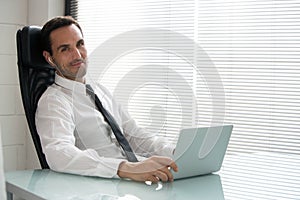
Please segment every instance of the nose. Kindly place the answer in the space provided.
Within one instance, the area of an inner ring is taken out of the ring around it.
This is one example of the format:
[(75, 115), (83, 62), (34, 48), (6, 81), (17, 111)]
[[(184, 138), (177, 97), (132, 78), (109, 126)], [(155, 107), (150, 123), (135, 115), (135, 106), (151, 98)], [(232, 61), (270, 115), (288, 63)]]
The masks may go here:
[(72, 57), (73, 59), (77, 59), (82, 58), (82, 56), (81, 51), (77, 48), (73, 48), (72, 51)]

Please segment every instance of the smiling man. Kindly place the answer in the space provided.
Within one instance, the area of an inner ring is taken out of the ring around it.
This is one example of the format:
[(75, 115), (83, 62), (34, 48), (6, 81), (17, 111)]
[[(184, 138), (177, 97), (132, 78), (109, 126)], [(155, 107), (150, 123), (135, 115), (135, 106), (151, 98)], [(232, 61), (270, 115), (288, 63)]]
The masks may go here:
[[(156, 136), (156, 133), (149, 133), (139, 127), (126, 111), (113, 99), (111, 94), (102, 85), (91, 82), (89, 83), (104, 108), (115, 123), (112, 126), (106, 116), (95, 107), (95, 98), (92, 98), (87, 89), (88, 80), (86, 79), (87, 67), (87, 52), (84, 41), (82, 29), (78, 23), (71, 17), (55, 17), (46, 23), (42, 29), (43, 55), (47, 62), (56, 69), (55, 82), (53, 85), (49, 86), (39, 101), (36, 116), (36, 126), (47, 161), (51, 169), (58, 171), (77, 174), (110, 178), (115, 177), (128, 178), (137, 181), (149, 181), (156, 182), (160, 180), (165, 181), (173, 181), (173, 176), (171, 170), (176, 171), (178, 170), (174, 161), (170, 158), (174, 149), (174, 145), (170, 144), (163, 139)], [(125, 139), (131, 152), (136, 160), (132, 161), (128, 156), (128, 150), (122, 146)], [(121, 133), (122, 143), (112, 131), (112, 127), (118, 127)]]
[(78, 81), (84, 83), (84, 77), (86, 74), (87, 67), (86, 64), (87, 55), (87, 51), (84, 45), (83, 33), (79, 25), (75, 22), (72, 24), (58, 28), (54, 26), (55, 22), (54, 20), (52, 25), (49, 21), (48, 26), (44, 26), (43, 32), (43, 36), (42, 41), (46, 41), (44, 43), (45, 51), (42, 52), (45, 58), (49, 63), (51, 65), (57, 69), (57, 73), (61, 76), (71, 80)]

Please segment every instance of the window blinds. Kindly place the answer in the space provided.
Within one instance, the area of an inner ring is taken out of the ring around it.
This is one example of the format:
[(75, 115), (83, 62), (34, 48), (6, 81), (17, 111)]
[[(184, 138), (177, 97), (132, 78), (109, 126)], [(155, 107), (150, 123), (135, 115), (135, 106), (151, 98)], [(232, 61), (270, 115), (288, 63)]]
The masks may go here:
[(113, 0), (78, 0), (78, 21), (82, 25), (90, 57), (89, 72), (93, 79), (99, 81), (108, 88), (129, 111), (139, 124), (151, 131), (157, 132), (175, 142), (181, 127), (206, 126), (216, 123), (234, 124), (234, 128), (228, 152), (251, 152), (266, 151), (298, 154), (300, 150), (300, 135), (299, 131), (300, 117), (299, 45), (300, 37), (300, 2), (291, 0), (244, 0), (240, 1), (226, 0), (206, 1), (202, 0), (168, 1), (146, 0), (142, 1), (132, 0), (117, 1)]
[(199, 42), (207, 52), (217, 67), (222, 77), (226, 93), (226, 121), (235, 125), (234, 132), (231, 139), (230, 150), (243, 152), (264, 151), (287, 153), (299, 153), (300, 149), (299, 116), (300, 101), (299, 92), (300, 88), (299, 55), (299, 40), (300, 22), (298, 17), (300, 13), (299, 1), (255, 1), (216, 1), (209, 3), (201, 0), (198, 13), (199, 18), (198, 25)]

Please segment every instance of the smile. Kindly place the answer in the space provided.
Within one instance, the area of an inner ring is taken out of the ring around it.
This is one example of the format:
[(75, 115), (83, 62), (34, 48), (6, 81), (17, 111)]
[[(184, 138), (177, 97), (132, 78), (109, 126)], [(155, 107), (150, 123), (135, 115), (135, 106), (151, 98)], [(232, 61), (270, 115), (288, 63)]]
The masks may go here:
[(78, 67), (76, 66), (80, 67), (82, 63), (83, 64), (86, 63), (82, 60), (77, 60), (75, 61), (74, 61), (70, 63), (72, 65), (70, 66)]

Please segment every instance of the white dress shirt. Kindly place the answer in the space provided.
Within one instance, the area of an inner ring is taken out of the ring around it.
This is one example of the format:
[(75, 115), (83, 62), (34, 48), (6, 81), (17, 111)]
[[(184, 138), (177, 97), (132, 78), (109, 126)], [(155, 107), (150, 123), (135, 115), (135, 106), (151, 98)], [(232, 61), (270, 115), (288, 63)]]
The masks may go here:
[[(114, 136), (109, 125), (104, 120), (102, 115), (96, 108), (94, 103), (86, 92), (85, 84), (67, 79), (56, 74), (54, 84), (48, 87), (40, 99), (36, 113), (36, 125), (38, 133), (40, 137), (42, 148), (50, 168), (57, 171), (92, 176), (109, 177), (117, 177), (117, 171), (120, 163), (126, 159), (125, 155)], [(126, 137), (139, 160), (152, 155), (172, 156), (174, 145), (168, 143), (162, 138), (157, 137), (155, 133), (149, 133), (139, 127), (126, 111), (113, 99), (111, 94), (100, 84), (90, 83), (103, 105), (114, 117)]]

